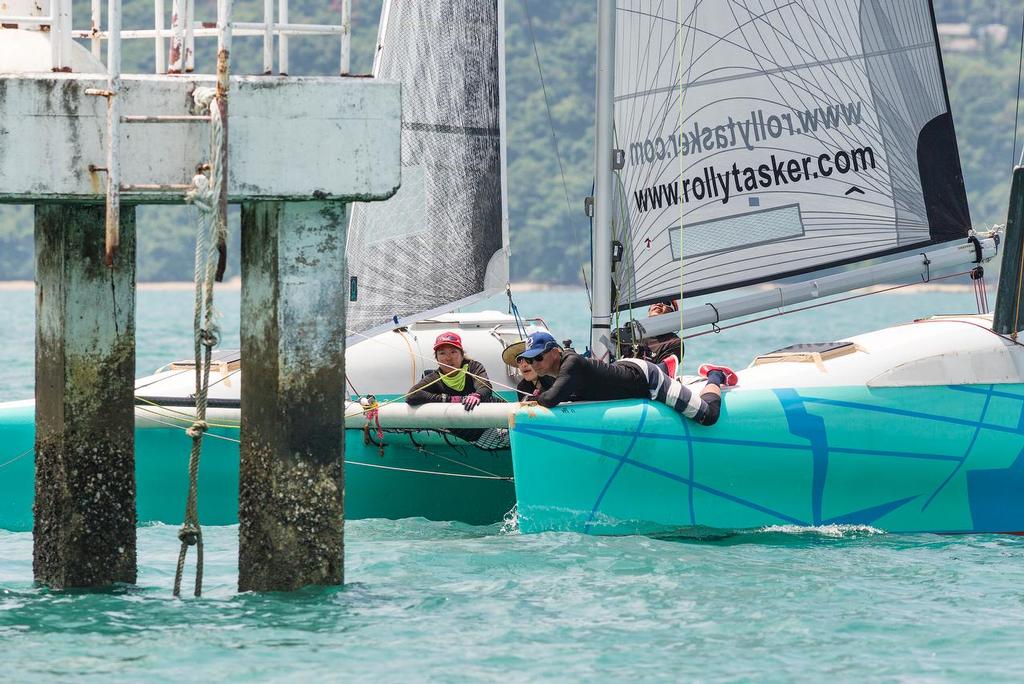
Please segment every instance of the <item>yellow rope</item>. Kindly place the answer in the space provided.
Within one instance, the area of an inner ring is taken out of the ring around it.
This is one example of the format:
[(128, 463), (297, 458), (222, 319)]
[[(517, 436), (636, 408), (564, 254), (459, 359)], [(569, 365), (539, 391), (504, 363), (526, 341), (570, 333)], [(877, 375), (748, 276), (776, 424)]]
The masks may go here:
[[(195, 419), (195, 417), (185, 412), (175, 410), (148, 399), (141, 397), (136, 397), (136, 402), (140, 402), (155, 407), (159, 408), (166, 412), (174, 415), (164, 417), (185, 421), (191, 424)], [(234, 429), (240, 426), (236, 424), (217, 423), (206, 421), (209, 427), (218, 427), (228, 429)]]
[[(505, 384), (487, 377), (477, 375), (472, 373), (467, 370), (466, 374), (476, 379), (484, 380), (495, 386), (515, 392), (517, 394), (524, 394), (514, 387)], [(366, 340), (371, 340), (383, 347), (395, 351), (402, 351), (400, 349), (359, 332), (350, 330), (346, 330), (346, 335), (362, 337)], [(414, 356), (431, 363), (436, 363), (436, 359), (431, 358), (415, 352), (410, 349), (410, 353)], [(411, 392), (396, 398), (382, 402), (382, 405), (406, 398)]]
[(416, 356), (412, 344), (408, 338), (407, 334), (403, 331), (399, 330), (398, 332), (407, 346), (411, 362), (411, 383), (416, 384)]
[[(680, 277), (678, 307), (679, 319), (679, 335), (682, 339), (684, 335), (684, 286), (685, 282), (684, 261), (684, 210), (685, 202), (682, 198), (679, 203), (679, 237)], [(680, 65), (685, 64), (685, 38), (682, 31), (684, 2), (679, 0), (677, 7), (677, 21), (676, 30), (678, 38)], [(684, 106), (686, 91), (683, 85), (686, 80), (682, 67), (679, 73), (679, 89), (680, 93), (679, 102), (680, 124), (681, 128), (685, 114)], [(685, 357), (685, 347), (681, 344), (677, 375), (682, 376)], [(686, 158), (680, 154), (679, 159), (679, 182), (682, 186)], [(693, 68), (692, 60), (687, 73)], [(691, 49), (691, 58), (693, 53)]]

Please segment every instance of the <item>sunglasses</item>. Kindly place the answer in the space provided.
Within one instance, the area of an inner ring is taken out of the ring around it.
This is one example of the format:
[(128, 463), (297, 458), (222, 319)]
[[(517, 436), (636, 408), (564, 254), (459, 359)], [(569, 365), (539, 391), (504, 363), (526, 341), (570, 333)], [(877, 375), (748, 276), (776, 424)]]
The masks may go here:
[(523, 356), (518, 356), (516, 359), (517, 365), (519, 362), (526, 361), (530, 366), (534, 365), (542, 359), (547, 352), (545, 351), (532, 358), (528, 358)]

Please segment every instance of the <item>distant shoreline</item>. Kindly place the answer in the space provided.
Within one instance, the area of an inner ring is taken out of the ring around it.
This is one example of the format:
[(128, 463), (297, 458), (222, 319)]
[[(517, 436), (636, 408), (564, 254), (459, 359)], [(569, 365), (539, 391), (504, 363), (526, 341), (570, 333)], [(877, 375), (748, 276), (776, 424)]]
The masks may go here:
[[(960, 283), (919, 283), (905, 286), (892, 291), (892, 294), (917, 294), (927, 292), (936, 292), (959, 293), (972, 291), (972, 285)], [(513, 292), (560, 291), (581, 290), (579, 285), (552, 284), (533, 282), (521, 282), (510, 285)], [(170, 282), (142, 282), (137, 285), (138, 290), (147, 291), (191, 291), (194, 286), (192, 282), (184, 281), (172, 281)], [(34, 281), (14, 280), (16, 281), (0, 281), (0, 291), (25, 291), (34, 289)], [(241, 280), (238, 276), (218, 284), (216, 289), (221, 291), (232, 290), (240, 290)], [(859, 290), (856, 292), (877, 291), (893, 287), (892, 285), (880, 284)], [(758, 289), (775, 289), (765, 284)]]
[[(139, 282), (136, 289), (154, 291), (191, 291), (195, 287), (192, 281), (167, 281), (165, 282)], [(566, 290), (577, 290), (582, 288), (577, 285), (551, 284), (532, 282), (526, 282), (512, 283), (511, 288), (513, 292), (551, 291)], [(0, 280), (0, 291), (18, 291), (33, 290), (35, 281), (24, 280)], [(215, 286), (217, 290), (239, 290), (241, 285), (241, 279), (237, 276)]]

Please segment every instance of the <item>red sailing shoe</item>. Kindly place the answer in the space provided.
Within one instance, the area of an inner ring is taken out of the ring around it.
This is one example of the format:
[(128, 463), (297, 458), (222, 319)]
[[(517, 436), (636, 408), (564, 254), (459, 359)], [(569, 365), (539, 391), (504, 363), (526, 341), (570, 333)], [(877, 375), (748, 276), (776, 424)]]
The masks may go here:
[(676, 379), (677, 375), (679, 360), (676, 355), (670, 355), (661, 362), (665, 367), (667, 375), (672, 379)]
[(735, 386), (738, 382), (738, 376), (733, 370), (727, 367), (708, 364), (702, 364), (698, 370), (698, 374), (706, 378), (711, 371), (721, 371), (725, 376), (725, 386)]

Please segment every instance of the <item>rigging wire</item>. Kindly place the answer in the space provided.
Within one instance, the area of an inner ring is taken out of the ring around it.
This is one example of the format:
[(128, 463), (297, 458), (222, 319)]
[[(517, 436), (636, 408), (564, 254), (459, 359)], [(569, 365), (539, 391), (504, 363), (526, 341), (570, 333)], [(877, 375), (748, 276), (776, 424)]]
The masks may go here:
[[(542, 67), (529, 8), (528, 0), (522, 0), (528, 30), (534, 54), (539, 76), (545, 108), (564, 192), (569, 216), (572, 216), (573, 211), (565, 176), (563, 162), (561, 157), (551, 111)], [(585, 269), (581, 263), (581, 275), (589, 299), (591, 298), (589, 285)], [(576, 222), (571, 220), (576, 244), (580, 244)]]
[[(1021, 92), (1022, 70), (1024, 66), (1024, 13), (1022, 13), (1022, 25), (1021, 32), (1020, 51), (1018, 67), (1017, 88), (1015, 107), (1015, 120), (1011, 168), (1018, 163), (1016, 150), (1017, 146), (1017, 136), (1019, 121)], [(1022, 151), (1022, 157), (1020, 163), (1024, 164), (1024, 151)]]
[(524, 340), (528, 337), (526, 330), (526, 323), (522, 318), (517, 305), (515, 303), (512, 296), (510, 283), (506, 283), (506, 294), (508, 299), (509, 309), (509, 313), (513, 315), (515, 319), (517, 334), (519, 334), (521, 339)]
[[(513, 482), (515, 478), (499, 475), (491, 472), (459, 461), (428, 450), (417, 445), (417, 450), (427, 454), (484, 474), (480, 475), (421, 470), (369, 463), (345, 459), (345, 465), (357, 465), (388, 470), (438, 476), (505, 481)], [(241, 440), (209, 432), (207, 436), (240, 445)], [(174, 428), (184, 429), (184, 426), (164, 421), (152, 417), (147, 420)], [(6, 463), (0, 465), (2, 467), (34, 451), (30, 449)], [(423, 430), (429, 432), (432, 430)]]
[[(517, 388), (512, 386), (490, 378), (484, 378), (466, 370), (466, 375), (476, 379), (485, 380), (493, 386), (512, 391), (523, 396), (529, 396), (529, 394), (518, 390)], [(374, 340), (375, 343), (386, 349), (398, 350), (399, 349), (383, 342), (361, 332), (347, 329), (345, 335), (361, 337), (367, 340)], [(410, 354), (431, 364), (436, 363), (436, 359), (421, 354), (410, 349)], [(381, 402), (381, 406), (404, 399), (408, 394)]]

